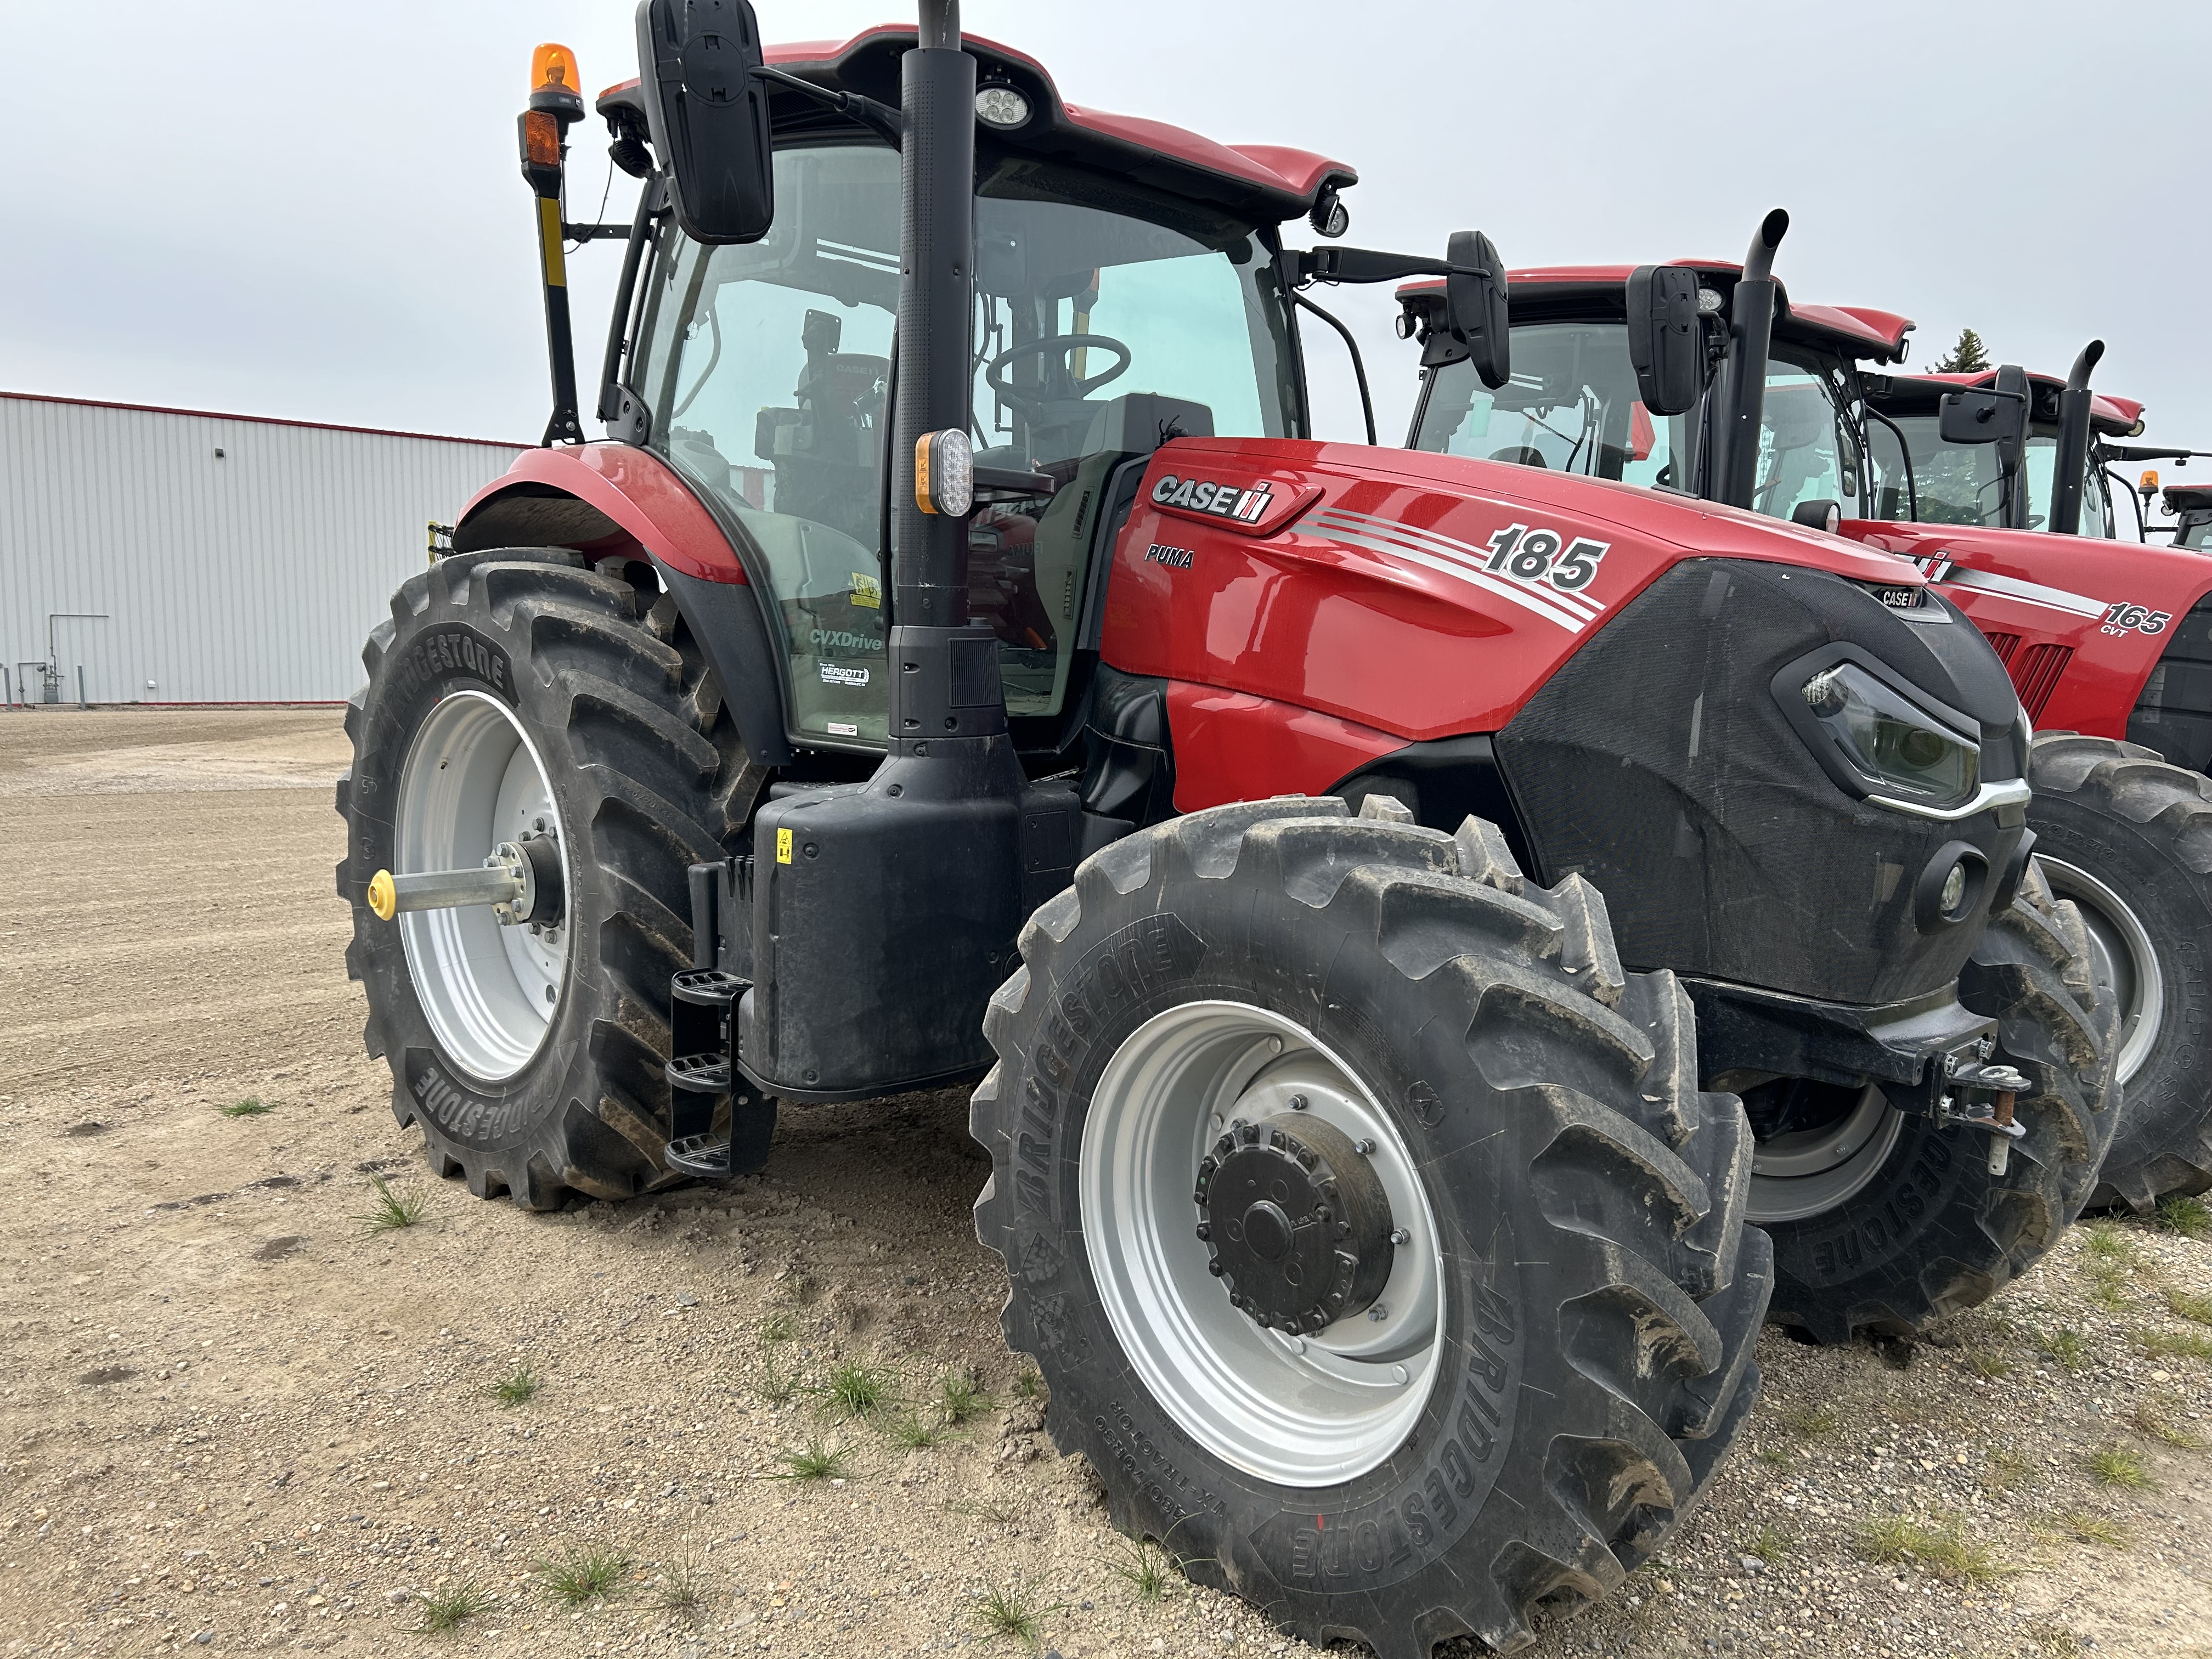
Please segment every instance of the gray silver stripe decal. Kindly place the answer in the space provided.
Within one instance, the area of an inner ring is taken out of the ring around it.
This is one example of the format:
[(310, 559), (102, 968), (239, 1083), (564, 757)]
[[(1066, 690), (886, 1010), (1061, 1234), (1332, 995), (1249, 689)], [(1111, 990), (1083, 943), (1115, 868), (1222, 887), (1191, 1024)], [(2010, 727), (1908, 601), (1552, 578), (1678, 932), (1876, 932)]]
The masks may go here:
[[(1437, 554), (1465, 562), (1491, 575), (1498, 574), (1486, 569), (1491, 550), (1397, 521), (1335, 507), (1321, 507), (1310, 515), (1310, 521), (1317, 525), (1336, 524), (1406, 542)], [(1539, 582), (1524, 584), (1539, 597), (1590, 620), (1607, 608), (1603, 603), (1584, 593)]]
[(1308, 515), (1300, 527), (1437, 571), (1511, 602), (1575, 634), (1604, 608), (1602, 602), (1495, 575), (1481, 568), (1482, 555), (1464, 544), (1389, 520), (1326, 509)]
[(2109, 607), (2104, 602), (2064, 590), (1955, 565), (1938, 580), (1939, 583), (1981, 590), (2087, 618), (2101, 618)]

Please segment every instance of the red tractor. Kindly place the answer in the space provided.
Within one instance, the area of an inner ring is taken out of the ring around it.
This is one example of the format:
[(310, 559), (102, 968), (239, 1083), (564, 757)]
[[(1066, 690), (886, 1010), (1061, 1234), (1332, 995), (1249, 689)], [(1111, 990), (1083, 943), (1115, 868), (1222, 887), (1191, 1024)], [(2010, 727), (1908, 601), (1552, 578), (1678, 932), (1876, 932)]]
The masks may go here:
[[(1426, 368), (1408, 447), (1637, 487), (1651, 498), (1723, 501), (1823, 531), (1839, 520), (1838, 501), (1869, 502), (1857, 447), (1840, 448), (1839, 430), (1856, 430), (1856, 362), (1903, 356), (1905, 319), (1793, 304), (1771, 277), (1770, 261), (1787, 221), (1778, 214), (1763, 225), (1745, 265), (1691, 260), (1662, 267), (1549, 267), (1511, 273), (1512, 379), (1492, 389), (1454, 364)], [(2052, 1154), (1992, 1171), (1960, 1159), (1940, 1192), (1924, 1180), (1911, 1133), (1892, 1139), (1884, 1092), (1709, 1069), (1707, 1082), (1742, 1094), (1757, 1139), (1750, 1203), (1753, 1219), (1775, 1238), (1778, 1276), (1772, 1316), (1828, 1340), (1859, 1328), (1915, 1329), (1959, 1304), (1991, 1293), (2054, 1241), (2092, 1194), (2099, 1160), (2117, 1116), (2098, 1096), (2046, 1120)], [(1426, 282), (1401, 288), (1402, 332), (1431, 340), (1441, 320), (1442, 292)], [(1947, 587), (1921, 595), (1922, 615), (1966, 616)], [(2083, 925), (2073, 905), (2057, 909), (2069, 933)], [(1745, 360), (1766, 365), (1759, 376), (1738, 373)]]
[[(1676, 465), (1683, 488), (1818, 526), (1906, 557), (1990, 637), (2038, 727), (2031, 817), (2039, 861), (2056, 893), (2075, 902), (2087, 927), (2096, 971), (2121, 1008), (2120, 1075), (2129, 1103), (2093, 1201), (2147, 1207), (2161, 1194), (2212, 1187), (2212, 992), (2204, 945), (2212, 930), (2212, 563), (2196, 554), (2117, 540), (2108, 462), (2190, 454), (2113, 444), (2142, 430), (2142, 405), (2088, 391), (2101, 342), (2085, 349), (2064, 381), (2008, 367), (1975, 375), (1904, 374), (1908, 319), (1871, 309), (1792, 305), (1777, 318), (1766, 360), (1755, 477), (1722, 480), (1705, 451)], [(1644, 271), (1621, 269), (1514, 274), (1515, 329), (1616, 327)], [(1448, 377), (1425, 387), (1413, 443), (1448, 447), (1462, 393)], [(1732, 268), (1684, 263), (1676, 269), (1723, 305)], [(1735, 343), (1707, 324), (1705, 345), (1733, 387), (1740, 360)], [(1722, 395), (1699, 398), (1668, 424), (1691, 445)], [(1433, 302), (1416, 289), (1407, 299), (1417, 321)], [(1637, 374), (1616, 343), (1614, 376)]]
[[(950, 0), (925, 0), (921, 27), (764, 51), (742, 0), (646, 0), (639, 77), (599, 97), (617, 161), (643, 179), (597, 394), (605, 440), (581, 440), (565, 292), (562, 171), (568, 128), (584, 113), (571, 62), (549, 48), (521, 131), (538, 214), (556, 406), (546, 441), (459, 514), (453, 553), (406, 584), (369, 642), (339, 802), (368, 1037), (438, 1170), (532, 1207), (759, 1168), (780, 1108), (973, 1083), (973, 1131), (993, 1161), (975, 1224), (1010, 1270), (1005, 1330), (1050, 1383), (1049, 1431), (1099, 1470), (1115, 1518), (1312, 1641), (1352, 1638), (1400, 1659), (1466, 1633), (1510, 1648), (1539, 1620), (1612, 1589), (1698, 1499), (1751, 1407), (1772, 1257), (1744, 1215), (1752, 1133), (1720, 1073), (1885, 1099), (1875, 1132), (1919, 1173), (1890, 1200), (1899, 1229), (1993, 1168), (2091, 1170), (2107, 1061), (2081, 954), (2026, 854), (2027, 729), (1996, 656), (1891, 556), (1747, 514), (1510, 466), (1311, 441), (1297, 314), (1315, 283), (1444, 280), (1431, 359), (1506, 384), (1507, 293), (1495, 249), (1462, 232), (1441, 259), (1284, 242), (1286, 224), (1341, 234), (1348, 167), (1069, 105), (1035, 59), (961, 34)], [(1931, 1304), (1980, 1294), (1929, 1264)]]

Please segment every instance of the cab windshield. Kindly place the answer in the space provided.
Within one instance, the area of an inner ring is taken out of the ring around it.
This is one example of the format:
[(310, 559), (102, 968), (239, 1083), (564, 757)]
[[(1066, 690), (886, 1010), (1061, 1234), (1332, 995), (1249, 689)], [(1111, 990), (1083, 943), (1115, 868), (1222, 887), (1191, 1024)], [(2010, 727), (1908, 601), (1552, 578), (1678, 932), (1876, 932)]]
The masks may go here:
[[(1274, 262), (1255, 227), (1121, 180), (1032, 161), (979, 157), (973, 356), (975, 461), (981, 466), (1046, 474), (1057, 489), (984, 507), (970, 522), (970, 612), (997, 631), (1010, 714), (1048, 716), (1064, 703), (1097, 515), (1091, 510), (1115, 465), (1161, 435), (1300, 436), (1304, 426)], [(790, 737), (820, 747), (879, 747), (886, 727), (883, 471), (899, 271), (899, 158), (871, 143), (833, 143), (780, 149), (775, 158), (776, 213), (771, 234), (756, 245), (702, 247), (669, 225), (661, 231), (641, 315), (637, 390), (651, 412), (650, 443), (720, 511), (767, 591), (787, 678)]]
[[(1909, 450), (1919, 521), (1997, 527), (2003, 523), (2003, 489), (1995, 445), (1954, 445), (1942, 442), (1937, 413), (1895, 416), (1895, 424)], [(2045, 423), (2032, 428), (2024, 459), (2028, 487), (2030, 529), (2043, 529), (2049, 522), (2057, 451), (2057, 427)], [(1875, 516), (1900, 521), (1912, 517), (1913, 502), (1904, 489), (1898, 434), (1873, 422), (1870, 440), (1883, 480)], [(2113, 533), (2103, 479), (2093, 475), (2084, 492), (2079, 535), (2104, 538)]]
[(1515, 325), (1511, 332), (1510, 381), (1494, 392), (1483, 386), (1470, 362), (1436, 369), (1412, 448), (1510, 462), (1646, 485), (1690, 488), (1685, 460), (1690, 447), (1688, 416), (1653, 417), (1640, 402), (1623, 324), (1540, 323)]

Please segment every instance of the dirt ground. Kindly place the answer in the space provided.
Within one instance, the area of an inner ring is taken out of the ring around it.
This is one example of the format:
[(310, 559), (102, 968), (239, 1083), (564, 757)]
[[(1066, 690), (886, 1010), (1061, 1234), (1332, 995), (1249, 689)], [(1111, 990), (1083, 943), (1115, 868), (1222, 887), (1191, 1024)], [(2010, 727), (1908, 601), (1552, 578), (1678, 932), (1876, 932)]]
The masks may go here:
[[(1001, 1268), (973, 1239), (968, 1207), (985, 1170), (957, 1093), (787, 1114), (769, 1174), (639, 1204), (533, 1216), (431, 1177), (388, 1114), (386, 1075), (362, 1054), (362, 999), (341, 966), (349, 920), (331, 884), (342, 840), (329, 786), (347, 757), (336, 710), (0, 713), (0, 1175), (11, 1198), (0, 1217), (0, 1656), (319, 1648), (358, 1654), (904, 1655), (963, 1649), (1019, 1654), (1023, 1637), (992, 1633), (985, 1598), (1065, 1659), (1306, 1651), (1241, 1604), (1149, 1575), (1106, 1525), (1088, 1472), (1051, 1454), (1025, 1368), (1000, 1340)], [(1759, 1348), (1768, 1388), (1745, 1444), (1709, 1503), (1613, 1603), (1546, 1635), (1540, 1654), (2212, 1655), (2212, 1243), (2132, 1221), (2085, 1230), (1998, 1301), (1916, 1348), (1813, 1350), (1770, 1330)], [(368, 1231), (377, 1176), (423, 1214), (406, 1229)], [(974, 1378), (986, 1398), (961, 1425), (943, 1422), (946, 1376)], [(572, 1607), (548, 1580), (549, 1565), (610, 1591)], [(440, 1635), (425, 1595), (461, 1600), (478, 1609)]]

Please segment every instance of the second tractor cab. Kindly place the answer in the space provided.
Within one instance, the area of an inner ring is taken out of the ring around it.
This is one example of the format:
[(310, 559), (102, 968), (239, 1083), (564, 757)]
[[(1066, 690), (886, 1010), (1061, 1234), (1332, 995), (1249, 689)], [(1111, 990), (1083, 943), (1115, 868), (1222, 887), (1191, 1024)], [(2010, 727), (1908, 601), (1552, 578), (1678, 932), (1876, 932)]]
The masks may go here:
[[(574, 65), (549, 58), (522, 119), (554, 370), (550, 437), (458, 515), (452, 554), (405, 584), (368, 647), (339, 803), (368, 1039), (437, 1168), (532, 1207), (759, 1169), (783, 1107), (972, 1083), (972, 1131), (991, 1161), (975, 1227), (1008, 1266), (1007, 1334), (1050, 1384), (1049, 1432), (1097, 1468), (1114, 1518), (1311, 1642), (1353, 1638), (1403, 1659), (1465, 1634), (1510, 1650), (1551, 1614), (1615, 1589), (1701, 1497), (1754, 1401), (1771, 1247), (1744, 1218), (1753, 1133), (1729, 1079), (1758, 1080), (1782, 1105), (1844, 1097), (1868, 1126), (1864, 1163), (1911, 1176), (1820, 1245), (1838, 1282), (1958, 1188), (2057, 1160), (2056, 1117), (2102, 1060), (2025, 834), (2027, 729), (1997, 658), (1889, 556), (1749, 514), (1559, 474), (1311, 439), (1298, 317), (1315, 283), (1442, 279), (1426, 361), (1510, 386), (1503, 261), (1471, 231), (1434, 258), (1286, 243), (1285, 226), (1340, 234), (1349, 167), (1070, 105), (1034, 58), (962, 34), (951, 4), (842, 43), (765, 48), (740, 0), (645, 0), (638, 78), (599, 97), (615, 161), (642, 180), (597, 394), (604, 440), (580, 442), (565, 295), (561, 191)], [(1992, 1202), (1977, 1223), (2023, 1261), (2043, 1242), (2036, 1206)]]
[(2202, 484), (2168, 483), (2159, 495), (2166, 514), (2174, 520), (2171, 546), (2201, 550), (2212, 550), (2212, 542), (2208, 542), (2208, 532), (2212, 532), (2212, 483)]
[[(1772, 254), (1770, 219), (1746, 263), (1519, 269), (1510, 276), (1513, 379), (1492, 390), (1455, 367), (1425, 371), (1408, 447), (1499, 460), (1711, 503), (1715, 514), (1734, 517), (1722, 502), (1826, 531), (1870, 509), (1885, 483), (1867, 459), (1862, 365), (1900, 362), (1911, 323), (1890, 313), (1795, 303), (1761, 266)], [(2072, 994), (2053, 1030), (2015, 1006), (2006, 1048), (2039, 1076), (2027, 1155), (1999, 1167), (1966, 1155), (1972, 1140), (1959, 1128), (1912, 1115), (1887, 1078), (1806, 1079), (1709, 1063), (1707, 1082), (1742, 1094), (1758, 1141), (1749, 1204), (1778, 1246), (1775, 1316), (1835, 1340), (1860, 1328), (1917, 1328), (1989, 1295), (2052, 1243), (2089, 1198), (2118, 1113), (2105, 1048), (2114, 1015), (2093, 995)], [(2027, 974), (2086, 976), (2091, 945), (2076, 907), (2038, 881), (1989, 933), (1967, 999), (1994, 1008)], [(1900, 616), (1929, 633), (1968, 622), (1968, 596), (1941, 585), (1895, 595)], [(1425, 337), (1439, 316), (1434, 284), (1401, 287), (1402, 333)], [(2028, 1220), (1993, 1235), (1979, 1218), (2002, 1210)]]

